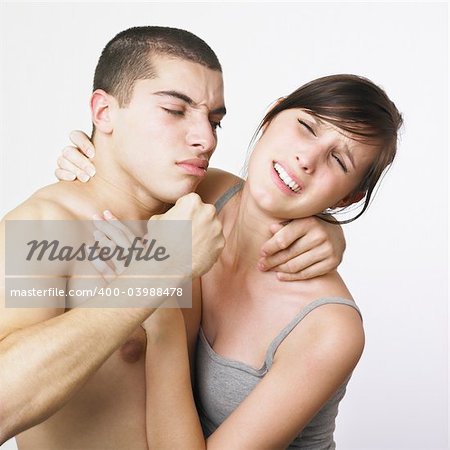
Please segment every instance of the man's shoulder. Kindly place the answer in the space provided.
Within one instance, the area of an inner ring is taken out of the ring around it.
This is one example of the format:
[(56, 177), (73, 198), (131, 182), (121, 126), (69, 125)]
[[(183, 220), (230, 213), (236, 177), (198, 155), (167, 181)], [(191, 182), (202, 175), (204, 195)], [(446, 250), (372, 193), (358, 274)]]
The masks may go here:
[(217, 199), (229, 188), (243, 180), (239, 177), (233, 174), (217, 168), (212, 168), (208, 170), (207, 175), (197, 188), (197, 192), (205, 203), (209, 203), (214, 204)]
[(55, 183), (44, 187), (37, 191), (22, 203), (12, 210), (7, 213), (3, 219), (4, 220), (71, 220), (76, 218), (74, 214), (65, 204), (63, 200), (63, 196), (57, 191), (60, 191), (59, 183)]

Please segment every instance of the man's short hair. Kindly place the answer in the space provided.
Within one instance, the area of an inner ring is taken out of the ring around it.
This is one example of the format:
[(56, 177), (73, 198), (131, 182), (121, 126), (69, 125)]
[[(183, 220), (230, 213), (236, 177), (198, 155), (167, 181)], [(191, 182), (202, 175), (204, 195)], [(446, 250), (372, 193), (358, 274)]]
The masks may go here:
[(198, 63), (212, 70), (222, 71), (220, 63), (215, 53), (202, 39), (187, 31), (175, 28), (154, 26), (143, 26), (130, 28), (119, 33), (106, 45), (102, 52), (95, 71), (93, 90), (100, 89), (115, 97), (121, 107), (126, 107), (131, 99), (134, 83), (138, 80), (155, 78), (157, 76), (156, 69), (152, 63), (152, 56), (168, 56)]

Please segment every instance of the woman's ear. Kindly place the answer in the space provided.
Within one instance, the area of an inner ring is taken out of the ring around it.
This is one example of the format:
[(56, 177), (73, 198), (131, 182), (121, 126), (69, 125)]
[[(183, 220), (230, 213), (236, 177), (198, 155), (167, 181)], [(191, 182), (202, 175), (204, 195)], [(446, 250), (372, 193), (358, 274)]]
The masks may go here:
[(345, 197), (335, 205), (331, 208), (333, 209), (346, 207), (358, 202), (364, 198), (366, 194), (367, 193), (362, 191), (358, 191), (348, 195)]
[(111, 109), (114, 105), (115, 99), (104, 91), (100, 89), (96, 89), (92, 94), (90, 103), (91, 111), (92, 121), (95, 126), (95, 129), (100, 131), (106, 134), (112, 133), (113, 129), (113, 124), (111, 118)]

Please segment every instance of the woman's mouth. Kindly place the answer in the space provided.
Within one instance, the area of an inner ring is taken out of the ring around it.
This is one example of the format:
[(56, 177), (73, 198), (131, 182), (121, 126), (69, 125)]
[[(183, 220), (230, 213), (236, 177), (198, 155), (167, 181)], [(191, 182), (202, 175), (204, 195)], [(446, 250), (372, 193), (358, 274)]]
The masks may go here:
[(273, 164), (274, 172), (275, 172), (277, 176), (277, 180), (281, 181), (287, 189), (288, 188), (292, 193), (299, 194), (302, 189), (302, 187), (295, 181), (290, 177), (286, 171), (279, 163), (275, 162)]

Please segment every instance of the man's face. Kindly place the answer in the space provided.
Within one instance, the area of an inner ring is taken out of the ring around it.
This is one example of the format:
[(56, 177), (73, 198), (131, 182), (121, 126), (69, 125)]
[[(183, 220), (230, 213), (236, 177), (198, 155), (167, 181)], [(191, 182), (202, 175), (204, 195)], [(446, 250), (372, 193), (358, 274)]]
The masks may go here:
[(194, 190), (205, 175), (208, 162), (216, 147), (217, 141), (216, 129), (225, 113), (222, 74), (193, 62), (165, 57), (158, 57), (152, 59), (158, 76), (154, 79), (140, 80), (135, 83), (130, 103), (125, 108), (116, 108), (112, 115), (114, 124), (113, 143), (115, 156), (123, 169), (136, 184), (154, 198), (167, 203), (173, 203), (180, 197)]

